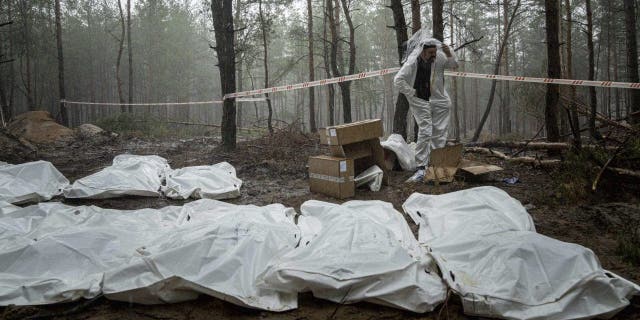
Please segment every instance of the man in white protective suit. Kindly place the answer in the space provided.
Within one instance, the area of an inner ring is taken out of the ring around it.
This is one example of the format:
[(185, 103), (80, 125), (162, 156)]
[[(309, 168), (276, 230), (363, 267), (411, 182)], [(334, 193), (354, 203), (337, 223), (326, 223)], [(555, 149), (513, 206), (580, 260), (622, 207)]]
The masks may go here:
[(423, 181), (431, 150), (444, 147), (447, 139), (451, 102), (448, 94), (445, 89), (444, 68), (454, 69), (458, 67), (457, 62), (450, 48), (436, 39), (424, 37), (422, 30), (412, 36), (408, 43), (406, 57), (401, 68), (394, 78), (394, 86), (407, 97), (410, 107), (419, 128), (416, 146), (416, 157), (417, 171), (407, 182), (416, 182)]

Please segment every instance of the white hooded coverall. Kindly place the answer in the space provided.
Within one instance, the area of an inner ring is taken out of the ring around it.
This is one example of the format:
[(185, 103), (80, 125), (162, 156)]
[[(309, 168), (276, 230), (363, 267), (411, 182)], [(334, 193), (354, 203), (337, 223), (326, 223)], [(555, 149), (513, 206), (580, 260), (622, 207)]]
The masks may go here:
[(444, 87), (444, 68), (457, 68), (457, 62), (451, 48), (452, 57), (447, 57), (442, 50), (440, 41), (431, 38), (423, 40), (422, 44), (435, 44), (437, 48), (436, 56), (431, 65), (430, 96), (428, 101), (416, 97), (414, 86), (417, 73), (419, 56), (423, 48), (420, 44), (411, 52), (394, 79), (394, 84), (398, 91), (407, 97), (411, 110), (418, 125), (419, 129), (416, 145), (416, 165), (427, 167), (431, 150), (444, 147), (447, 140), (451, 101)]

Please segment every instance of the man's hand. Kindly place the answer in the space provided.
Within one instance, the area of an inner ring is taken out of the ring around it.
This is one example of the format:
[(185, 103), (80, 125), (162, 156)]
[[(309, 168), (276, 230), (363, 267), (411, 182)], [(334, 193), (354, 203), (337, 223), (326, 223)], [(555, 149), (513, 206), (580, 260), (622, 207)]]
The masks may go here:
[(447, 57), (451, 57), (452, 55), (450, 49), (447, 45), (443, 43), (442, 45), (442, 49), (445, 54)]

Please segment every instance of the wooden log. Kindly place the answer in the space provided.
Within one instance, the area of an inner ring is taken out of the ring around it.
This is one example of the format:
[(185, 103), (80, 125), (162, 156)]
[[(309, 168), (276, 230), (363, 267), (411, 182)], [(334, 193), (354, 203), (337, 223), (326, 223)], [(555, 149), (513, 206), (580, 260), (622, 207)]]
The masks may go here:
[(487, 148), (481, 147), (469, 147), (465, 148), (465, 152), (478, 153), (483, 154), (501, 159), (511, 163), (530, 164), (535, 166), (550, 167), (558, 165), (561, 163), (561, 160), (555, 159), (546, 159), (544, 160), (531, 157), (510, 157), (501, 152)]

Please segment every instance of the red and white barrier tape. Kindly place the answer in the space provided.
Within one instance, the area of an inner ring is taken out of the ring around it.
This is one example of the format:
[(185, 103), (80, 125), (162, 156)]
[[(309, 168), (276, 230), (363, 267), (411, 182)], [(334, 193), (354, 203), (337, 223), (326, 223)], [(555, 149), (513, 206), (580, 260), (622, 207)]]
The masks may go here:
[[(543, 78), (516, 76), (485, 74), (449, 71), (444, 71), (446, 76), (495, 80), (549, 84), (551, 83), (556, 84), (580, 86), (633, 89), (640, 89), (640, 83), (619, 82), (564, 79)], [(294, 84), (273, 87), (226, 94), (223, 99), (236, 98), (244, 97), (263, 94), (302, 89), (336, 83), (356, 80), (380, 76), (397, 72), (400, 67), (391, 68), (372, 71), (332, 78)], [(204, 101), (194, 102), (160, 103), (107, 103), (87, 102), (67, 101), (63, 100), (63, 104), (96, 105), (129, 106), (176, 105), (222, 104), (223, 100)], [(244, 98), (235, 100), (238, 102), (244, 102), (265, 101), (265, 98)]]
[(598, 81), (582, 80), (564, 79), (542, 78), (517, 76), (499, 75), (484, 74), (460, 72), (445, 71), (445, 75), (457, 77), (475, 78), (482, 79), (491, 79), (521, 82), (539, 83), (548, 84), (552, 83), (555, 84), (582, 86), (605, 87), (632, 89), (640, 89), (640, 83), (619, 82), (607, 81)]
[[(619, 82), (607, 81), (598, 81), (563, 79), (542, 78), (485, 74), (463, 72), (445, 71), (445, 75), (447, 76), (496, 80), (501, 80), (521, 82), (540, 83), (546, 84), (551, 83), (567, 85), (584, 86), (607, 87), (634, 89), (640, 89), (640, 83)], [(224, 96), (225, 99), (237, 97), (243, 97), (261, 94), (301, 89), (329, 84), (355, 80), (379, 76), (397, 72), (401, 68), (398, 67), (385, 69), (326, 79), (268, 88), (240, 92), (228, 94)]]
[(296, 84), (279, 86), (263, 89), (259, 89), (228, 94), (224, 95), (224, 99), (239, 97), (244, 97), (254, 95), (301, 89), (318, 86), (361, 79), (375, 77), (397, 72), (401, 68), (395, 67), (397, 68), (392, 68), (366, 72), (327, 79), (313, 81), (311, 82), (305, 82)]
[[(169, 106), (192, 105), (221, 104), (225, 101), (221, 100), (201, 101), (187, 102), (177, 102), (155, 103), (120, 103), (108, 102), (104, 103), (100, 102), (86, 102), (74, 101), (62, 100), (60, 101), (66, 105), (93, 105), (116, 106)], [(267, 98), (261, 97), (259, 98), (247, 98), (237, 99), (236, 102), (259, 102), (266, 101)]]

